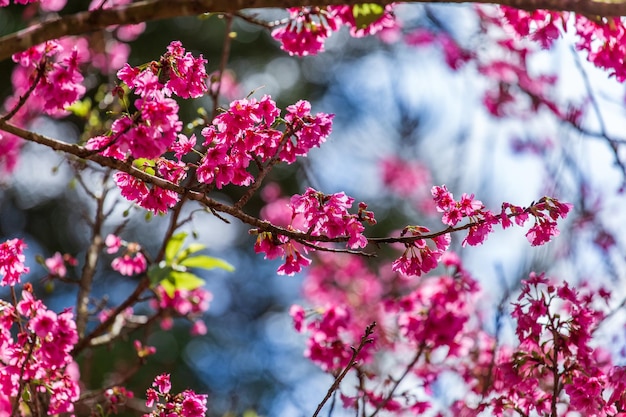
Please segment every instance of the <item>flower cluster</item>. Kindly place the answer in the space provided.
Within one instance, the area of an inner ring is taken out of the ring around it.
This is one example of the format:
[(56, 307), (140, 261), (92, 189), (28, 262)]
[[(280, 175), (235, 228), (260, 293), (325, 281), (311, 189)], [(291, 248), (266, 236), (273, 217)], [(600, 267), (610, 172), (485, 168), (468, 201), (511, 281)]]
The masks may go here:
[(75, 266), (79, 263), (75, 258), (68, 254), (63, 255), (59, 252), (56, 252), (53, 256), (44, 260), (44, 264), (48, 271), (51, 277), (55, 277), (64, 278), (67, 273), (67, 266)]
[(186, 52), (179, 41), (173, 41), (159, 62), (153, 61), (144, 69), (127, 64), (117, 72), (117, 77), (140, 97), (133, 102), (137, 111), (133, 114), (125, 114), (113, 123), (110, 135), (92, 138), (87, 144), (88, 149), (101, 150), (107, 155), (123, 159), (129, 154), (134, 158), (144, 158), (153, 159), (159, 157), (175, 142), (182, 128), (182, 123), (178, 117), (179, 106), (171, 96), (174, 94), (184, 98), (194, 98), (203, 95), (208, 89), (206, 82), (207, 76), (204, 66), (207, 61), (201, 57), (197, 58)]
[[(324, 194), (309, 187), (304, 194), (292, 196), (289, 204), (292, 214), (290, 228), (313, 236), (325, 236), (331, 239), (341, 237), (347, 239), (347, 246), (351, 248), (364, 248), (368, 243), (366, 238), (363, 234), (364, 229), (363, 222), (372, 225), (376, 223), (373, 212), (368, 211), (366, 203), (359, 203), (358, 214), (352, 214), (348, 211), (352, 206), (354, 199), (342, 192), (329, 195)], [(262, 232), (257, 238), (254, 249), (258, 253), (265, 253), (267, 259), (273, 259), (281, 256), (285, 256), (285, 263), (277, 270), (281, 274), (293, 275), (310, 264), (310, 260), (302, 255), (300, 251), (290, 239), (284, 236), (275, 237), (270, 232)]]
[(535, 223), (527, 232), (526, 236), (532, 246), (536, 246), (541, 245), (550, 241), (551, 237), (555, 237), (559, 235), (559, 231), (557, 227), (557, 221), (559, 218), (564, 219), (572, 208), (572, 205), (568, 203), (562, 203), (552, 198), (544, 197), (536, 204), (529, 209), (529, 214), (535, 218)]
[[(39, 2), (41, 8), (45, 11), (59, 11), (64, 8), (68, 0), (14, 0), (13, 4), (21, 4), (23, 5), (32, 3)], [(0, 0), (0, 7), (6, 7), (10, 5), (10, 0)]]
[(154, 61), (149, 64), (143, 69), (126, 64), (118, 73), (118, 77), (132, 90), (140, 96), (145, 98), (155, 91), (160, 91), (167, 96), (174, 94), (183, 98), (196, 98), (202, 96), (208, 89), (206, 82), (208, 76), (205, 68), (206, 60), (200, 55), (197, 59), (190, 53), (185, 51), (180, 41), (172, 41), (168, 47), (166, 52), (158, 62)]
[[(113, 177), (123, 196), (127, 199), (134, 202), (143, 208), (156, 214), (161, 213), (165, 213), (179, 201), (180, 197), (176, 192), (153, 185), (149, 185), (131, 175), (124, 172), (116, 172)], [(135, 161), (135, 165), (140, 169), (151, 174), (155, 174), (162, 178), (175, 184), (179, 184), (187, 175), (187, 168), (184, 163), (172, 161), (164, 158), (159, 158), (153, 161), (143, 159)]]
[(105, 238), (105, 244), (107, 247), (107, 253), (112, 254), (116, 253), (123, 247), (125, 248), (122, 255), (113, 259), (111, 266), (114, 270), (125, 276), (132, 276), (144, 272), (147, 267), (147, 261), (141, 250), (142, 250), (141, 246), (137, 243), (124, 241), (116, 235), (110, 234)]
[(124, 406), (128, 400), (134, 398), (134, 393), (124, 387), (120, 386), (116, 386), (109, 388), (104, 391), (104, 396), (107, 403), (105, 409), (106, 413), (118, 414), (119, 410), (119, 407)]
[[(394, 3), (382, 7), (374, 4), (365, 4), (349, 6), (328, 6), (328, 12), (332, 14), (339, 23), (349, 27), (350, 33), (353, 37), (362, 37), (372, 35), (387, 29), (395, 28), (397, 25), (393, 11)], [(361, 17), (367, 17), (366, 21), (357, 21)]]
[(254, 179), (247, 169), (252, 161), (266, 162), (273, 158), (288, 163), (293, 163), (297, 156), (304, 156), (314, 147), (319, 147), (331, 133), (333, 115), (318, 113), (312, 116), (310, 104), (303, 100), (286, 108), (286, 114), (284, 118), (285, 128), (284, 132), (273, 127), (281, 113), (269, 96), (264, 96), (261, 100), (251, 99), (243, 99), (232, 102), (227, 110), (216, 117), (210, 125), (202, 130), (202, 134), (205, 139), (204, 145), (207, 151), (197, 170), (198, 181), (208, 184), (214, 183), (218, 189), (230, 183), (242, 186), (249, 185)]
[[(437, 210), (442, 213), (442, 222), (449, 227), (445, 232), (458, 227), (468, 230), (468, 234), (462, 241), (463, 246), (469, 245), (474, 246), (482, 244), (493, 230), (493, 226), (499, 224), (505, 229), (512, 225), (511, 217), (518, 226), (523, 226), (531, 216), (535, 218), (535, 223), (526, 234), (528, 241), (534, 246), (541, 245), (550, 241), (551, 237), (558, 235), (557, 220), (565, 218), (573, 205), (566, 203), (562, 203), (552, 198), (544, 197), (528, 208), (524, 208), (504, 202), (499, 216), (485, 208), (481, 201), (474, 199), (474, 195), (462, 194), (460, 201), (455, 200), (452, 193), (444, 185), (432, 187), (431, 191)], [(429, 228), (421, 226), (408, 226), (403, 229), (401, 236), (405, 249), (402, 256), (393, 262), (392, 269), (405, 274), (419, 276), (436, 268), (443, 255), (448, 248), (451, 240), (450, 233), (431, 233)], [(470, 221), (463, 226), (457, 226), (465, 219)], [(412, 236), (416, 239), (405, 239)]]
[(459, 201), (455, 201), (452, 193), (448, 191), (445, 185), (433, 187), (431, 191), (438, 211), (443, 213), (442, 218), (442, 222), (451, 227), (455, 227), (463, 218), (467, 218), (474, 224), (469, 229), (468, 235), (463, 242), (464, 247), (467, 244), (474, 246), (482, 244), (488, 235), (492, 230), (492, 226), (498, 223), (498, 219), (488, 210), (484, 206), (481, 201), (474, 199), (474, 195), (468, 195), (464, 193)]
[(207, 410), (207, 395), (196, 394), (193, 390), (187, 390), (175, 395), (171, 393), (170, 374), (163, 374), (157, 376), (152, 384), (153, 388), (149, 388), (146, 393), (146, 406), (150, 408), (154, 407), (154, 410), (148, 414), (144, 414), (144, 417), (152, 416), (157, 417), (165, 416), (172, 417), (205, 417)]
[[(361, 37), (374, 34), (383, 30), (396, 27), (396, 22), (393, 13), (393, 5), (388, 5), (379, 11), (370, 9), (374, 7), (381, 7), (373, 4), (364, 4), (351, 6), (329, 6), (325, 8), (315, 7), (296, 7), (287, 9), (289, 13), (288, 23), (284, 26), (279, 27), (272, 32), (272, 36), (281, 43), (281, 48), (290, 54), (301, 56), (314, 55), (324, 50), (324, 42), (332, 33), (344, 25), (349, 27), (351, 35), (355, 37)], [(365, 21), (360, 21), (361, 17), (365, 17)]]
[(13, 75), (14, 97), (26, 96), (28, 91), (34, 86), (31, 96), (36, 97), (37, 103), (36, 107), (40, 105), (44, 112), (51, 115), (66, 115), (66, 108), (84, 95), (86, 88), (82, 83), (83, 77), (79, 71), (79, 55), (76, 49), (66, 51), (62, 43), (55, 41), (48, 41), (42, 44), (32, 47), (25, 51), (13, 55), (13, 61), (20, 65)]
[(289, 20), (287, 24), (276, 29), (272, 32), (272, 37), (281, 43), (281, 48), (293, 55), (303, 56), (314, 55), (324, 50), (324, 42), (330, 35), (334, 31), (338, 30), (338, 23), (334, 16), (329, 13), (325, 10), (314, 7), (310, 7), (298, 8), (288, 8), (289, 16)]
[(381, 159), (380, 165), (383, 183), (386, 189), (390, 190), (402, 197), (408, 197), (421, 192), (432, 184), (430, 171), (427, 166), (419, 162), (407, 161), (394, 156)]
[[(58, 314), (48, 310), (42, 301), (36, 299), (32, 293), (32, 288), (28, 284), (22, 293), (22, 297), (15, 307), (9, 303), (0, 301), (0, 345), (3, 359), (0, 365), (0, 404), (11, 398), (41, 395), (48, 395), (48, 414), (52, 415), (61, 413), (72, 412), (79, 397), (79, 384), (70, 369), (74, 366), (71, 352), (78, 339), (72, 313), (67, 310)], [(14, 327), (19, 327), (15, 339), (14, 335)]]
[[(401, 233), (401, 236), (410, 236), (415, 238), (405, 244), (405, 249), (401, 257), (395, 260), (392, 265), (392, 270), (412, 276), (419, 276), (428, 272), (436, 268), (442, 256), (450, 246), (451, 238), (448, 233), (435, 236), (427, 240), (419, 237), (430, 232), (428, 228), (421, 226), (406, 226)], [(434, 242), (434, 246), (429, 246), (428, 241)]]
[(192, 335), (201, 335), (206, 334), (207, 330), (206, 325), (200, 316), (209, 309), (209, 304), (213, 297), (209, 291), (201, 287), (199, 287), (193, 290), (177, 289), (171, 294), (166, 291), (162, 286), (158, 286), (155, 291), (157, 295), (157, 300), (152, 300), (152, 307), (166, 313), (161, 322), (162, 329), (170, 329), (173, 325), (171, 313), (183, 316), (193, 321), (191, 332)]
[[(376, 409), (382, 409), (394, 415), (409, 412), (420, 414), (434, 406), (434, 385), (441, 374), (466, 371), (463, 367), (456, 368), (470, 352), (478, 323), (474, 320), (479, 292), (478, 283), (464, 270), (458, 259), (449, 256), (446, 262), (452, 274), (408, 281), (402, 274), (389, 274), (385, 267), (377, 275), (369, 271), (362, 259), (348, 256), (339, 257), (321, 253), (320, 264), (313, 266), (304, 283), (307, 300), (324, 307), (307, 310), (297, 305), (290, 309), (295, 329), (307, 335), (305, 355), (327, 372), (335, 374), (348, 363), (352, 351), (368, 323), (377, 322), (377, 330), (373, 337), (374, 343), (362, 350), (354, 367), (361, 376), (358, 394), (351, 389), (339, 390), (344, 407), (357, 411), (361, 407), (370, 408), (368, 415)], [(384, 358), (385, 367), (407, 368), (402, 378), (382, 375), (380, 358)], [(407, 390), (390, 391), (389, 386), (399, 382), (408, 375), (412, 375), (411, 382), (406, 384)], [(489, 366), (491, 360), (486, 360), (485, 367)], [(391, 351), (395, 355), (384, 355)], [(473, 380), (468, 376), (468, 384)]]
[[(294, 327), (301, 332), (306, 331), (310, 333), (304, 355), (324, 370), (330, 372), (337, 371), (344, 367), (348, 364), (352, 354), (350, 347), (356, 340), (348, 329), (351, 325), (351, 314), (346, 307), (338, 305), (318, 309), (315, 313), (319, 314), (315, 319), (306, 321), (306, 313), (302, 307), (295, 305), (290, 308), (290, 314), (294, 321)], [(359, 360), (367, 356), (366, 352), (362, 351)]]
[(20, 282), (20, 276), (25, 273), (29, 272), (29, 268), (24, 265), (25, 259), (23, 252), (27, 245), (20, 239), (15, 238), (4, 242), (0, 246), (0, 274), (2, 278), (0, 282), (0, 286), (15, 285)]
[(538, 10), (530, 12), (524, 11), (507, 6), (501, 6), (500, 9), (506, 22), (517, 36), (524, 37), (529, 36), (534, 40), (540, 43), (541, 46), (546, 49), (552, 46), (553, 42), (560, 37), (561, 30), (566, 30), (567, 13), (546, 11), (547, 10)]
[[(626, 35), (626, 28), (621, 17), (611, 17), (603, 19), (595, 20), (583, 15), (575, 14), (573, 28), (577, 36), (576, 49), (588, 52), (588, 60), (596, 66), (610, 71), (610, 75), (615, 76), (618, 81), (623, 82), (626, 78), (625, 62), (626, 50), (624, 39)], [(566, 12), (554, 12), (541, 10), (533, 11), (524, 11), (505, 6), (499, 6), (502, 14), (500, 24), (510, 30), (519, 37), (529, 36), (544, 48), (550, 48), (554, 41), (560, 37), (561, 32), (565, 32), (573, 27), (566, 24), (571, 14)]]
[[(615, 377), (624, 373), (623, 368), (613, 366), (601, 349), (590, 347), (593, 332), (604, 315), (593, 306), (598, 294), (592, 291), (580, 292), (570, 287), (567, 282), (555, 284), (543, 275), (534, 273), (522, 283), (522, 288), (512, 314), (517, 321), (516, 333), (520, 344), (512, 353), (501, 356), (496, 367), (494, 386), (496, 392), (491, 402), (495, 415), (500, 416), (507, 410), (515, 409), (527, 415), (549, 413), (550, 409), (557, 406), (566, 408), (573, 413), (602, 416), (619, 415), (618, 410), (623, 410), (624, 404), (623, 392), (624, 382)], [(562, 385), (563, 390), (552, 390)]]
[(434, 277), (422, 281), (420, 286), (408, 295), (393, 303), (388, 304), (388, 313), (397, 316), (397, 324), (402, 336), (415, 346), (424, 345), (433, 350), (443, 346), (447, 348), (446, 355), (455, 355), (460, 348), (461, 340), (459, 336), (463, 334), (464, 327), (469, 320), (473, 311), (472, 305), (473, 295), (479, 290), (477, 282), (466, 274), (461, 274), (457, 277), (445, 276)]

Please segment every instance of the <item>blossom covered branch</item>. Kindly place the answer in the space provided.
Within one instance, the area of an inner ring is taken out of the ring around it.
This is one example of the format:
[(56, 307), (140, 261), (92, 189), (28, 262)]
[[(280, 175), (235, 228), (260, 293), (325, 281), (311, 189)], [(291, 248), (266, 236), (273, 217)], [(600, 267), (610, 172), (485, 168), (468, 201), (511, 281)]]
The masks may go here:
[[(203, 0), (182, 0), (174, 2), (166, 0), (145, 0), (140, 2), (108, 9), (82, 12), (74, 15), (59, 17), (0, 38), (0, 62), (35, 45), (64, 36), (81, 35), (105, 28), (112, 25), (123, 25), (182, 16), (192, 16), (207, 13), (226, 13), (257, 8), (283, 8), (313, 6), (349, 5), (360, 4), (360, 0)], [(535, 10), (540, 9), (560, 11), (569, 11), (590, 16), (626, 16), (626, 4), (619, 2), (606, 2), (591, 0), (580, 1), (576, 0), (478, 0), (471, 3), (500, 4), (524, 10)], [(468, 0), (422, 0), (414, 2), (444, 3), (467, 3)], [(371, 2), (382, 5), (392, 4), (394, 0), (379, 0)], [(404, 1), (409, 4), (414, 1)]]

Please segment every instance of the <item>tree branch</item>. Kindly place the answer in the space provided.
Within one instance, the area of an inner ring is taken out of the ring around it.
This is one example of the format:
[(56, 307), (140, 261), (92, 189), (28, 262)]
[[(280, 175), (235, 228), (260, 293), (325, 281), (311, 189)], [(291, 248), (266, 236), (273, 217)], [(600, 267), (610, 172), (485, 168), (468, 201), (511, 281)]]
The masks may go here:
[[(210, 197), (200, 190), (176, 184), (157, 176), (149, 174), (135, 167), (130, 163), (97, 154), (79, 145), (66, 143), (49, 137), (26, 130), (0, 119), (0, 130), (13, 134), (26, 140), (46, 146), (54, 150), (64, 152), (96, 163), (104, 167), (112, 168), (126, 173), (149, 184), (178, 193), (181, 197), (197, 201), (209, 209), (217, 216), (221, 218), (217, 213), (224, 213), (230, 215), (251, 226), (258, 229), (256, 232), (269, 232), (277, 236), (281, 235), (304, 244), (314, 242), (330, 242), (341, 243), (349, 241), (349, 236), (329, 237), (325, 235), (313, 235), (309, 232), (298, 231), (278, 226), (248, 214), (238, 207), (222, 203)], [(400, 243), (409, 244), (419, 239), (432, 239), (447, 234), (469, 229), (483, 224), (486, 220), (482, 219), (459, 226), (454, 227), (450, 226), (442, 230), (426, 234), (410, 235), (395, 237), (367, 237), (369, 243), (379, 244)], [(522, 214), (533, 208), (534, 204), (519, 213), (508, 213), (507, 217), (512, 218)]]
[[(80, 35), (100, 30), (113, 25), (135, 24), (142, 22), (177, 17), (199, 15), (205, 13), (234, 13), (245, 9), (260, 8), (282, 8), (308, 6), (320, 6), (363, 3), (363, 0), (145, 0), (133, 4), (107, 9), (88, 11), (54, 18), (0, 38), (0, 61), (7, 59), (15, 53), (20, 52), (40, 43), (65, 36)], [(626, 16), (626, 1), (610, 0), (495, 0), (499, 4), (505, 5), (525, 10), (545, 9), (559, 11), (572, 11), (580, 14), (598, 16)], [(468, 0), (409, 0), (408, 3), (468, 3)], [(391, 4), (393, 0), (371, 0), (382, 5)], [(473, 3), (491, 4), (494, 0), (477, 0)]]

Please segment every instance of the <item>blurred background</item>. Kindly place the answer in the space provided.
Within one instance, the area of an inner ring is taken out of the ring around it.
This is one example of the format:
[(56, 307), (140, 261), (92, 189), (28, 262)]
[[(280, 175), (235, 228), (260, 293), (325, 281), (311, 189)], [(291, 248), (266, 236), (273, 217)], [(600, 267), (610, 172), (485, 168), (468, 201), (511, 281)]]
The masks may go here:
[[(531, 248), (521, 229), (495, 232), (483, 246), (458, 251), (465, 265), (484, 285), (485, 315), (494, 314), (498, 303), (532, 270), (544, 271), (573, 281), (588, 280), (619, 290), (624, 278), (623, 224), (622, 175), (605, 140), (583, 134), (542, 109), (503, 118), (492, 117), (482, 104), (483, 96), (497, 82), (481, 74), (472, 63), (451, 69), (439, 44), (412, 46), (401, 40), (402, 35), (419, 29), (447, 35), (464, 49), (499, 52), (481, 30), (473, 7), (471, 6), (400, 5), (396, 11), (403, 32), (354, 40), (346, 30), (333, 35), (320, 55), (300, 58), (287, 55), (264, 29), (236, 18), (231, 31), (235, 33), (227, 69), (241, 97), (271, 95), (282, 108), (303, 98), (312, 102), (314, 111), (336, 114), (330, 141), (293, 166), (276, 168), (268, 180), (286, 196), (301, 192), (309, 185), (328, 194), (341, 191), (369, 204), (379, 223), (369, 234), (382, 237), (412, 223), (443, 229), (430, 198), (430, 186), (444, 184), (457, 196), (470, 192), (496, 213), (504, 201), (525, 206), (547, 194), (575, 204), (576, 211), (562, 228), (560, 237), (545, 247)], [(287, 310), (294, 302), (305, 303), (300, 294), (306, 271), (294, 277), (276, 276), (278, 264), (253, 253), (254, 239), (236, 219), (230, 225), (204, 212), (184, 227), (208, 247), (207, 254), (225, 259), (237, 268), (233, 273), (208, 271), (203, 276), (214, 299), (205, 318), (208, 334), (190, 338), (188, 322), (180, 321), (171, 333), (154, 328), (146, 341), (158, 351), (126, 385), (141, 398), (157, 373), (171, 372), (175, 390), (190, 388), (209, 394), (210, 415), (243, 415), (248, 409), (265, 416), (310, 416), (333, 380), (303, 358), (304, 338), (293, 330)], [(75, 288), (45, 279), (47, 272), (34, 261), (36, 254), (47, 258), (57, 252), (73, 254), (82, 264), (90, 234), (85, 218), (93, 214), (94, 203), (76, 184), (72, 167), (60, 155), (36, 145), (26, 144), (14, 175), (3, 177), (0, 192), (0, 239), (23, 237), (27, 241), (31, 273), (29, 279), (51, 307), (59, 311), (75, 302)], [(593, 96), (603, 115), (587, 110), (581, 124), (597, 132), (604, 122), (608, 133), (618, 138), (624, 122), (623, 87), (589, 65), (572, 47), (574, 40), (566, 36), (550, 51), (537, 50), (529, 60), (530, 72), (559, 75), (551, 96), (562, 105), (589, 105)], [(214, 15), (148, 23), (145, 31), (131, 43), (130, 65), (140, 65), (158, 58), (172, 40), (181, 40), (185, 48), (208, 59), (208, 73), (218, 70), (226, 28), (224, 19)], [(167, 217), (144, 218), (146, 214), (121, 200), (105, 223), (105, 234), (127, 219), (122, 238), (138, 242), (154, 255), (167, 226)], [(123, 374), (135, 353), (130, 339), (116, 346), (96, 348), (83, 372), (92, 389)], [(137, 283), (112, 271), (105, 255), (95, 283), (94, 295), (107, 294), (111, 306), (124, 299)], [(71, 117), (60, 121), (43, 117), (34, 120), (31, 128), (67, 142), (77, 142), (85, 125)], [(0, 36), (19, 29), (24, 7), (0, 8)], [(0, 62), (0, 100), (11, 93), (12, 62)], [(188, 123), (197, 117), (196, 107), (212, 108), (209, 98), (184, 103), (181, 118)], [(242, 191), (228, 186), (214, 197), (232, 202)], [(62, 14), (85, 10), (88, 2), (70, 1)], [(257, 216), (265, 203), (258, 195), (246, 209)], [(285, 18), (284, 11), (258, 11), (261, 19)], [(385, 163), (407, 168), (385, 175)], [(463, 236), (453, 236), (453, 249), (459, 250)], [(389, 262), (394, 253), (386, 253), (377, 262)], [(236, 97), (223, 97), (222, 105)], [(79, 275), (81, 263), (71, 274)], [(189, 204), (187, 214), (198, 207)]]

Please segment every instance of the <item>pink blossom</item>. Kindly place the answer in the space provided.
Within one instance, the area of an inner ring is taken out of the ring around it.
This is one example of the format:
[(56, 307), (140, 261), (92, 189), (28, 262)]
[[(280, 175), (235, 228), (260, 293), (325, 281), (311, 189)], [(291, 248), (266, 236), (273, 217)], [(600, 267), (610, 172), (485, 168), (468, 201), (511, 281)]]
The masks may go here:
[(29, 272), (29, 268), (24, 265), (25, 259), (23, 252), (27, 245), (20, 239), (15, 238), (4, 242), (0, 246), (0, 274), (3, 276), (0, 285), (4, 286), (9, 285), (15, 285), (19, 283), (21, 275)]
[[(434, 247), (429, 246), (426, 240), (418, 238), (411, 242), (405, 244), (405, 250), (401, 257), (395, 260), (392, 264), (392, 270), (411, 276), (420, 276), (436, 268), (442, 256), (448, 248), (450, 244), (450, 234), (445, 234), (436, 237), (430, 240), (435, 244)], [(416, 237), (431, 231), (428, 228), (419, 226), (409, 226), (403, 231), (402, 236), (406, 234)]]
[(241, 186), (250, 185), (254, 177), (247, 171), (248, 167), (255, 159), (266, 162), (273, 158), (289, 163), (295, 162), (297, 156), (305, 156), (312, 147), (319, 146), (330, 133), (333, 116), (321, 113), (314, 115), (310, 114), (310, 103), (302, 101), (288, 107), (285, 117), (285, 132), (275, 129), (274, 123), (281, 112), (269, 96), (264, 96), (261, 100), (251, 99), (237, 100), (231, 103), (228, 110), (218, 115), (209, 126), (201, 130), (205, 140), (203, 145), (208, 148), (197, 170), (197, 177), (199, 181), (207, 184), (214, 183), (218, 189), (230, 183)]
[(182, 402), (181, 417), (202, 417), (206, 415), (207, 409), (206, 405), (207, 399), (207, 395), (201, 394), (197, 394), (191, 390), (187, 390), (182, 393), (183, 398)]
[(117, 252), (121, 247), (123, 242), (121, 238), (120, 237), (113, 234), (108, 234), (105, 239), (105, 244), (107, 247), (107, 253), (112, 254)]
[(380, 164), (382, 172), (382, 179), (385, 187), (402, 197), (407, 197), (415, 194), (426, 187), (431, 181), (430, 172), (426, 166), (416, 161), (406, 161), (396, 157), (388, 157), (383, 159)]
[(152, 385), (158, 389), (149, 388), (146, 392), (146, 406), (150, 408), (156, 408), (149, 414), (144, 415), (158, 417), (164, 416), (173, 417), (177, 416), (182, 417), (205, 417), (207, 410), (206, 405), (207, 399), (206, 395), (197, 394), (191, 390), (186, 390), (176, 395), (170, 394), (171, 386), (169, 374), (163, 374), (156, 377)]
[(207, 332), (207, 328), (205, 322), (201, 320), (195, 320), (190, 330), (190, 334), (194, 336), (196, 336), (205, 335)]
[(170, 148), (174, 151), (175, 155), (178, 160), (182, 160), (182, 156), (191, 152), (192, 152), (196, 144), (196, 138), (194, 133), (189, 138), (183, 134), (180, 134), (177, 136), (178, 140), (173, 143)]
[(154, 405), (158, 400), (158, 392), (151, 388), (146, 389), (146, 406), (150, 408), (152, 408)]
[(170, 80), (164, 86), (182, 98), (196, 98), (202, 96), (208, 89), (206, 82), (207, 77), (205, 66), (207, 62), (201, 55), (195, 59), (190, 52), (186, 53), (180, 41), (173, 41), (167, 48), (167, 52), (160, 61), (161, 68), (160, 69), (161, 73), (169, 73)]
[[(13, 55), (13, 60), (21, 66), (21, 70), (28, 74), (15, 88), (16, 96), (25, 93), (30, 87), (38, 72), (42, 70), (42, 76), (32, 92), (33, 96), (43, 99), (38, 104), (30, 103), (31, 106), (40, 104), (45, 112), (51, 115), (66, 115), (65, 108), (84, 95), (86, 88), (82, 85), (83, 77), (78, 68), (79, 62), (78, 49), (73, 49), (70, 53), (63, 54), (64, 48), (60, 42), (52, 41), (29, 48), (27, 51)], [(18, 78), (14, 76), (14, 84)], [(19, 71), (18, 66), (15, 71)]]
[(335, 17), (318, 8), (308, 7), (296, 8), (288, 8), (289, 16), (289, 21), (286, 25), (273, 30), (272, 37), (281, 43), (281, 49), (285, 50), (291, 55), (305, 56), (310, 55), (314, 55), (324, 50), (324, 44), (325, 40), (333, 31), (337, 30), (338, 24)]
[(0, 175), (11, 174), (15, 170), (17, 163), (22, 142), (17, 137), (13, 135), (2, 132), (0, 135)]
[(55, 313), (49, 310), (39, 310), (34, 318), (30, 322), (29, 324), (33, 332), (39, 337), (44, 338), (49, 334), (51, 334), (56, 329), (57, 316)]
[(285, 247), (285, 263), (278, 268), (277, 273), (280, 275), (285, 275), (292, 276), (296, 273), (299, 273), (302, 269), (302, 267), (305, 267), (311, 264), (311, 260), (303, 256), (299, 250), (295, 249), (292, 243), (288, 243), (284, 245)]
[(144, 256), (141, 252), (137, 252), (132, 255), (128, 253), (116, 258), (112, 260), (111, 266), (114, 270), (125, 276), (131, 276), (142, 273), (146, 270), (147, 266), (147, 262)]
[(362, 37), (374, 34), (385, 29), (390, 29), (396, 27), (397, 25), (393, 11), (394, 4), (390, 4), (385, 6), (383, 13), (375, 20), (365, 26), (358, 26), (354, 15), (355, 11), (355, 6), (328, 6), (328, 10), (340, 24), (345, 24), (350, 28), (350, 32), (353, 37)]
[(157, 388), (159, 393), (164, 394), (168, 394), (171, 389), (170, 375), (168, 374), (161, 374), (156, 377), (152, 385), (153, 387)]
[(305, 313), (304, 309), (300, 306), (295, 304), (290, 307), (289, 313), (293, 320), (296, 331), (301, 332), (303, 327), (305, 317)]
[(44, 261), (46, 266), (48, 269), (50, 274), (56, 276), (61, 277), (65, 277), (67, 273), (67, 269), (66, 269), (64, 257), (58, 251), (52, 257), (48, 258)]

